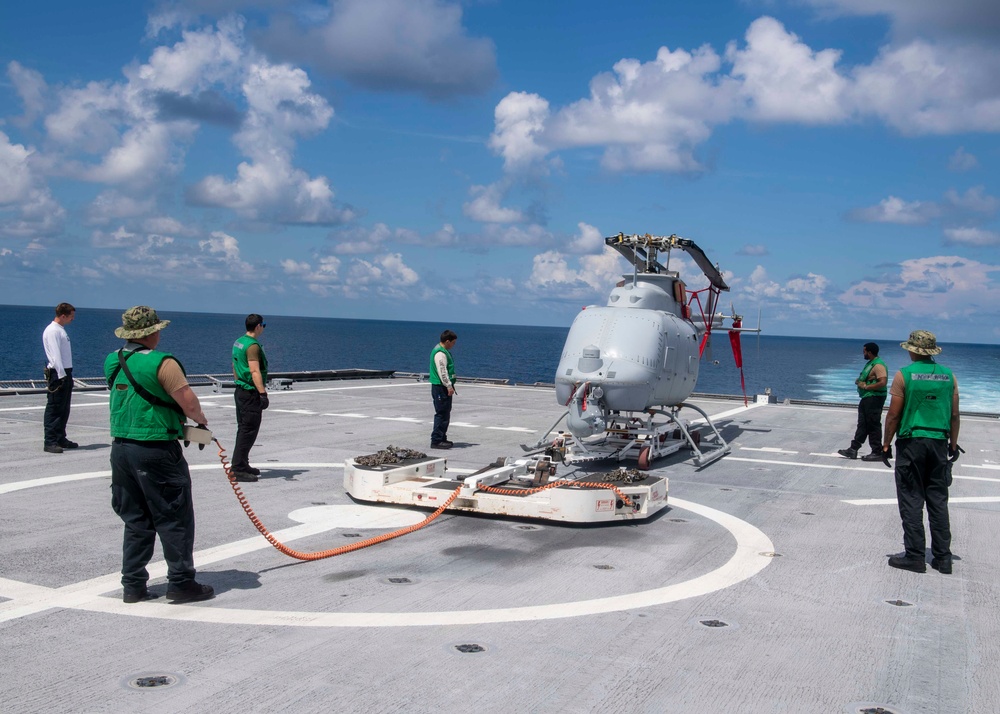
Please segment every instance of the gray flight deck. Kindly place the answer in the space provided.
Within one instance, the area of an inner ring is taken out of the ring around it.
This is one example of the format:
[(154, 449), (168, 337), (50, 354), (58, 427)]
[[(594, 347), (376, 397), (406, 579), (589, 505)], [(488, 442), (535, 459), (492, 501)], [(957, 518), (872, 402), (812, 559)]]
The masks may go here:
[[(903, 549), (891, 469), (835, 456), (854, 431), (855, 409), (820, 405), (764, 404), (744, 408), (741, 400), (696, 398), (732, 444), (732, 454), (699, 470), (687, 450), (653, 463), (654, 472), (668, 476), (670, 507), (651, 520), (589, 527), (446, 513), (422, 530), (357, 552), (311, 563), (293, 560), (268, 545), (241, 510), (212, 448), (186, 450), (194, 482), (198, 579), (215, 587), (217, 598), (198, 604), (122, 603), (119, 576), (122, 525), (110, 508), (107, 392), (76, 392), (68, 432), (81, 448), (58, 455), (42, 452), (43, 394), (0, 396), (0, 710), (7, 712), (700, 712), (963, 714), (1000, 712), (1000, 576), (997, 565), (1000, 494), (1000, 430), (995, 416), (965, 416), (951, 497), (954, 575), (918, 574), (887, 568), (885, 556)], [(460, 383), (449, 432), (455, 449), (429, 452), (432, 408), (428, 383), (399, 377), (302, 383), (273, 393), (251, 461), (264, 471), (259, 483), (241, 484), (256, 514), (279, 539), (299, 551), (322, 551), (418, 522), (427, 511), (354, 503), (343, 491), (343, 462), (393, 444), (447, 457), (449, 469), (466, 475), (535, 441), (560, 413), (552, 388)], [(197, 387), (211, 427), (226, 448), (234, 446), (235, 420), (232, 393)], [(157, 551), (151, 567), (153, 592), (165, 593), (164, 566)], [(617, 464), (583, 464), (559, 470), (610, 470)]]

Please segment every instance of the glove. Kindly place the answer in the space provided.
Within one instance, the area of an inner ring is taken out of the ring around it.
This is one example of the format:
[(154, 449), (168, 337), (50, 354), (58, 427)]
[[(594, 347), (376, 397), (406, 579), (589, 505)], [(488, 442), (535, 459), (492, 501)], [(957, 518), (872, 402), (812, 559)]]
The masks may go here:
[(269, 398), (267, 393), (258, 393), (259, 395), (261, 407), (262, 410), (266, 410), (269, 406)]
[(893, 456), (891, 445), (884, 449), (882, 453), (882, 461), (886, 467), (891, 468), (890, 460)]
[(948, 454), (948, 458), (949, 462), (953, 463), (957, 461), (959, 457), (960, 453), (964, 453), (964, 449), (957, 444), (953, 447), (949, 445)]

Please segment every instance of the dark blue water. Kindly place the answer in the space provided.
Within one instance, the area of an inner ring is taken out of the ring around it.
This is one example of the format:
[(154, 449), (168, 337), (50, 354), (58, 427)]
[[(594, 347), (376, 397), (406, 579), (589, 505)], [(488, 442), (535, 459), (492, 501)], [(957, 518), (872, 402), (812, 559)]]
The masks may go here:
[[(267, 327), (263, 339), (271, 371), (288, 371), (365, 368), (427, 373), (430, 351), (444, 328), (451, 328), (460, 336), (454, 352), (459, 376), (505, 378), (515, 382), (552, 382), (568, 328), (536, 327), (265, 316)], [(853, 383), (864, 364), (860, 340), (744, 335), (742, 346), (747, 394), (757, 394), (769, 387), (777, 397), (854, 403), (858, 399)], [(161, 318), (173, 321), (163, 334), (160, 348), (174, 353), (191, 374), (230, 372), (231, 343), (244, 332), (243, 315), (161, 312)], [(40, 335), (53, 316), (52, 308), (0, 306), (0, 379), (39, 377), (45, 364)], [(1000, 345), (942, 344), (944, 351), (939, 360), (953, 369), (960, 384), (963, 410), (1000, 413)], [(104, 357), (123, 343), (112, 333), (121, 323), (120, 311), (81, 308), (67, 330), (72, 341), (75, 374), (82, 377), (101, 375)], [(713, 335), (711, 353), (703, 358), (696, 391), (738, 395), (741, 382), (726, 333)], [(877, 339), (891, 374), (910, 360), (898, 344), (904, 336), (893, 339)]]

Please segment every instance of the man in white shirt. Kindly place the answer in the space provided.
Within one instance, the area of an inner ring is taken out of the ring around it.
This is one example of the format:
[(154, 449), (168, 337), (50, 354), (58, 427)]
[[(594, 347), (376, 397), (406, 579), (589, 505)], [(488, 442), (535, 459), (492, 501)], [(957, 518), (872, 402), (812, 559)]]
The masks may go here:
[(67, 439), (66, 428), (70, 412), (70, 405), (73, 386), (72, 367), (72, 355), (69, 338), (64, 327), (75, 319), (75, 306), (64, 302), (56, 306), (54, 320), (44, 330), (42, 339), (47, 361), (45, 373), (47, 380), (47, 402), (44, 414), (44, 451), (50, 453), (61, 453), (66, 449), (78, 448), (78, 444)]

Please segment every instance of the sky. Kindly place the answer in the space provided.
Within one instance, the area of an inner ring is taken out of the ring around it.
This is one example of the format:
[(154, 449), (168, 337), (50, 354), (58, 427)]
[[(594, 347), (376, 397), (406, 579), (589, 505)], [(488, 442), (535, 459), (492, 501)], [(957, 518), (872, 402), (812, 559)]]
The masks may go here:
[[(628, 266), (602, 239), (620, 232), (680, 236), (694, 240), (721, 269), (732, 289), (722, 300), (772, 335), (905, 338), (911, 329), (931, 329), (942, 342), (1000, 343), (1000, 8), (996, 0), (622, 0), (618, 2), (495, 0), (202, 0), (0, 3), (0, 303), (114, 308), (146, 303), (160, 310), (506, 324), (567, 326), (583, 306), (603, 303)], [(706, 283), (692, 262), (673, 257), (692, 290)]]

